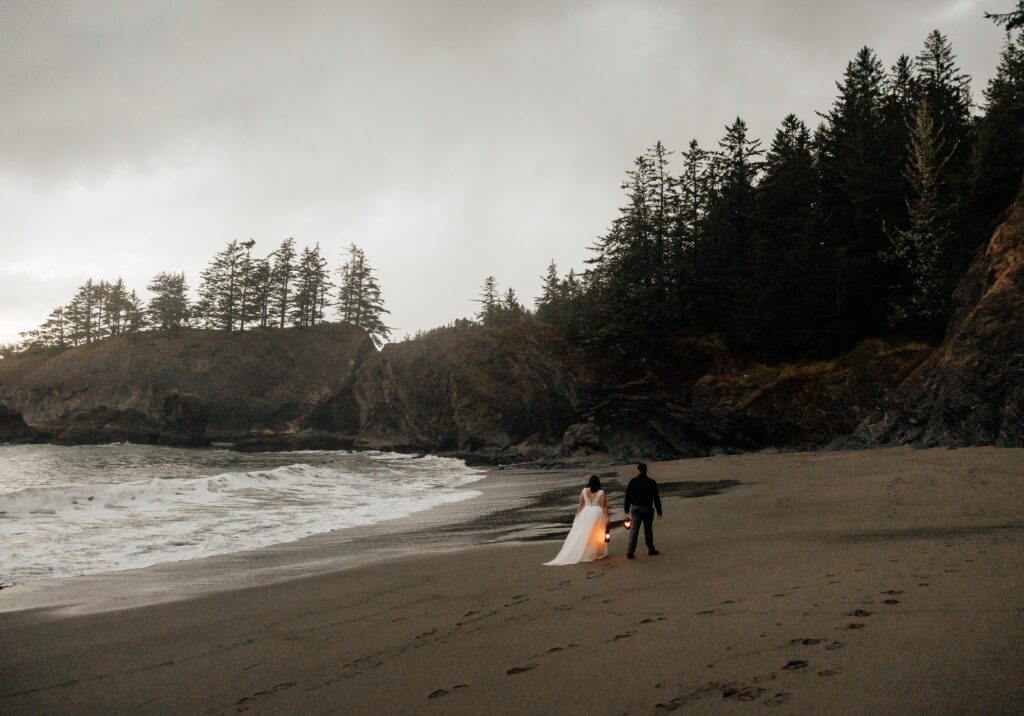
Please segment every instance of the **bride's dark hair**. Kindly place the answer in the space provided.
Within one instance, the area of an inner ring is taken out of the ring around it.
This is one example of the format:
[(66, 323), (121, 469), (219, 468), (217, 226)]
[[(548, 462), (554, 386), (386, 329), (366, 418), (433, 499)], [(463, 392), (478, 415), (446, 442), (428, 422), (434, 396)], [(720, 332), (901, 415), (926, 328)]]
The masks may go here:
[(588, 482), (588, 487), (591, 491), (595, 493), (601, 489), (601, 484), (599, 479), (597, 475), (591, 475)]

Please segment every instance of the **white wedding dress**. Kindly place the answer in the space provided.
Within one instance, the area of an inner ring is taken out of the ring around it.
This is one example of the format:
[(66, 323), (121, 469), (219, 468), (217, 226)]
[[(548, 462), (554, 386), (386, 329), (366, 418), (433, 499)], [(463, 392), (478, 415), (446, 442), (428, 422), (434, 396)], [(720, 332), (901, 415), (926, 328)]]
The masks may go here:
[(584, 488), (582, 498), (585, 505), (578, 513), (560, 551), (554, 559), (543, 564), (555, 566), (566, 565), (592, 561), (603, 558), (607, 555), (607, 546), (605, 539), (607, 525), (604, 508), (600, 505), (604, 490), (599, 491), (591, 497), (589, 488)]

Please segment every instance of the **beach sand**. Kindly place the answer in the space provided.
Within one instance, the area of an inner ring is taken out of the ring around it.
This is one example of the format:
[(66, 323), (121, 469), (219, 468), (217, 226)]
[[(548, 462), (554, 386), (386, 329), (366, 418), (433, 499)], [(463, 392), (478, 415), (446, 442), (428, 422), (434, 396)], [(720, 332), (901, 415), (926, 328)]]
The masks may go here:
[[(536, 479), (557, 485), (558, 504), (519, 517), (538, 523), (533, 531), (461, 532), (474, 547), (417, 550), (413, 539), (392, 556), (240, 589), (220, 588), (128, 608), (0, 612), (0, 709), (1, 713), (463, 713), (566, 714), (735, 713), (768, 710), (784, 713), (1022, 713), (1024, 689), (1024, 451), (1007, 449), (916, 450), (896, 448), (854, 452), (753, 454), (652, 464), (650, 474), (663, 486), (665, 518), (654, 523), (659, 556), (626, 561), (624, 531), (614, 530), (608, 558), (588, 564), (545, 568), (569, 523), (550, 524), (552, 515), (570, 515), (588, 469), (562, 474), (511, 469), (491, 474), (491, 489), (509, 489)], [(614, 519), (621, 519), (621, 487), (632, 474), (631, 466), (597, 469), (609, 487)], [(430, 531), (456, 526), (457, 504)]]

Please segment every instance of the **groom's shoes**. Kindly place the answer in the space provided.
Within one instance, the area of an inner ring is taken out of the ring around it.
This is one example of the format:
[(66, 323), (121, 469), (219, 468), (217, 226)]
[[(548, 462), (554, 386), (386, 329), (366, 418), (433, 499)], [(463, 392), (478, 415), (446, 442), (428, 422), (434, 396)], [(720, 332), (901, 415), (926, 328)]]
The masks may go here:
[(654, 556), (659, 554), (661, 553), (657, 550), (653, 550), (649, 552), (650, 557), (651, 556)]
[(626, 557), (628, 559), (635, 559), (635, 555), (633, 554), (627, 554)]

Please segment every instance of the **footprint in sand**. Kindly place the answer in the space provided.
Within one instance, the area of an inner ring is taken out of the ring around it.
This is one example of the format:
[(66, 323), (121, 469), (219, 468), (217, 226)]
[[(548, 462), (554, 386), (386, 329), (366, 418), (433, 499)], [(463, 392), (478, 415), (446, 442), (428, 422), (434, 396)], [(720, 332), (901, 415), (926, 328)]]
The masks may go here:
[(536, 665), (528, 665), (520, 667), (514, 667), (506, 671), (507, 675), (512, 675), (522, 673), (536, 668)]
[(772, 697), (765, 700), (764, 703), (766, 707), (773, 707), (785, 704), (789, 698), (789, 694), (785, 692), (779, 692)]
[(760, 696), (766, 692), (765, 688), (746, 686), (738, 687), (727, 687), (723, 689), (722, 694), (723, 698), (728, 699), (736, 699), (740, 701), (749, 702), (757, 700)]
[(855, 630), (862, 629), (866, 626), (861, 623), (851, 623), (846, 625), (838, 628), (846, 630)]
[(827, 650), (831, 651), (840, 649), (844, 647), (846, 643), (839, 641), (834, 641), (824, 647)]
[(898, 604), (901, 602), (899, 600), (895, 599), (887, 599), (883, 602), (888, 605), (893, 605)]
[(837, 670), (826, 669), (818, 672), (818, 675), (824, 677), (835, 675), (840, 672)]
[(579, 646), (574, 642), (568, 644), (564, 646), (555, 646), (547, 649), (547, 653), (556, 653)]
[(874, 612), (867, 611), (859, 608), (849, 613), (848, 612), (847, 616), (856, 617), (866, 617), (871, 616)]
[(782, 670), (798, 670), (803, 669), (808, 667), (808, 662), (804, 660), (789, 660), (786, 665), (782, 666)]
[[(442, 688), (434, 691), (428, 695), (427, 699), (432, 699), (444, 696), (450, 693), (447, 689)], [(469, 684), (458, 684), (450, 688), (454, 691), (461, 689), (468, 688)]]

